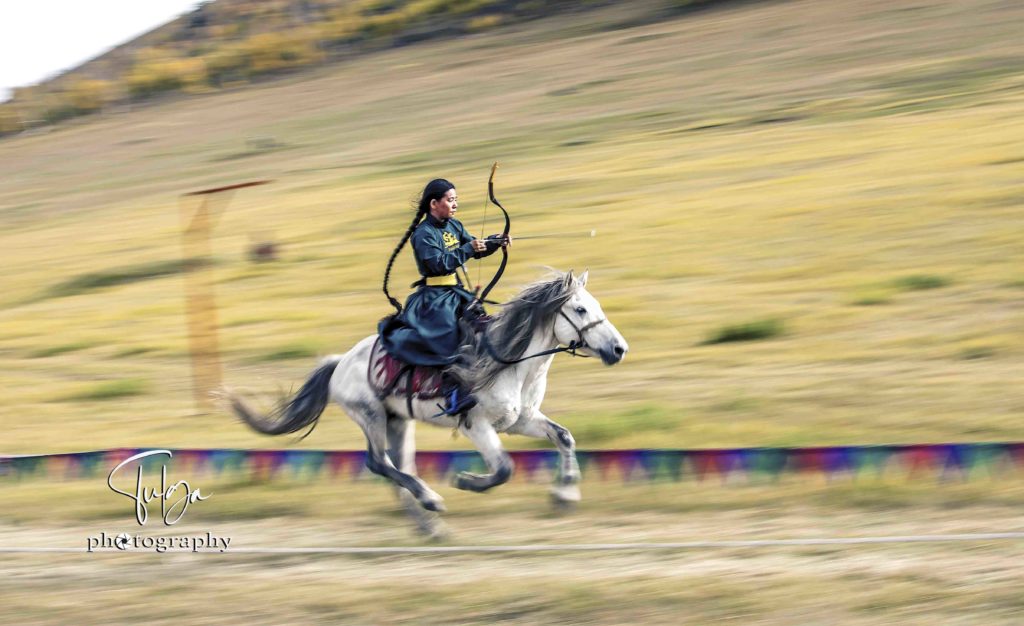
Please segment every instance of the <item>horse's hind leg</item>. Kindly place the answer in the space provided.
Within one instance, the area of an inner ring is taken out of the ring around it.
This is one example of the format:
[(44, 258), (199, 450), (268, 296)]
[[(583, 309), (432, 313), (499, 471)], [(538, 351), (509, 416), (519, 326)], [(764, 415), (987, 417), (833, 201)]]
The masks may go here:
[(492, 474), (482, 475), (466, 472), (462, 472), (455, 477), (454, 484), (456, 488), (478, 492), (482, 492), (506, 482), (510, 479), (514, 468), (513, 460), (504, 450), (498, 435), (490, 423), (482, 419), (477, 419), (460, 427), (460, 431), (471, 440), (484, 459)]
[[(387, 423), (388, 455), (400, 471), (416, 477), (415, 452), (415, 422), (393, 415), (389, 415)], [(424, 509), (409, 490), (396, 485), (396, 493), (402, 505), (414, 521), (420, 533), (435, 539), (443, 538), (448, 534), (446, 526), (437, 514)]]
[(519, 434), (530, 437), (548, 439), (557, 447), (560, 455), (560, 473), (551, 490), (552, 497), (557, 504), (571, 504), (579, 501), (581, 497), (578, 485), (580, 477), (580, 472), (575, 453), (575, 443), (574, 439), (567, 429), (535, 410), (532, 417), (521, 419), (507, 431), (511, 434)]
[(442, 497), (431, 489), (418, 477), (400, 471), (388, 456), (387, 415), (383, 407), (371, 405), (365, 402), (343, 402), (344, 407), (362, 429), (367, 438), (368, 446), (366, 465), (370, 471), (389, 479), (397, 485), (409, 491), (424, 508), (430, 511), (441, 512), (445, 510)]

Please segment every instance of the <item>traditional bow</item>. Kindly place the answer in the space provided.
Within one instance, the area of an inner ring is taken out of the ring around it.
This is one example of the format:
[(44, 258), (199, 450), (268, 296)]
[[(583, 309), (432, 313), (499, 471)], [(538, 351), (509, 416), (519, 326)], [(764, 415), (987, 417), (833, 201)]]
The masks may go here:
[[(488, 284), (476, 297), (471, 306), (482, 305), (492, 288), (498, 283), (507, 265), (508, 257), (507, 247), (501, 246), (502, 258), (499, 267), (497, 271)], [(494, 195), (494, 177), (499, 164), (495, 162), (492, 168), (488, 183), (488, 196), (491, 202), (497, 206), (503, 213), (505, 221), (505, 225), (499, 241), (504, 241), (508, 239), (510, 228), (510, 217), (508, 213)]]

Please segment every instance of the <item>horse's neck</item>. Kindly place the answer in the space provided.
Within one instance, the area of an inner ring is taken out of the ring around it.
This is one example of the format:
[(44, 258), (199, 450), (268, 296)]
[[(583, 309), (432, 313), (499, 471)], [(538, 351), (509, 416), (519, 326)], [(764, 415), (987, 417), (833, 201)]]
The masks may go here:
[[(517, 377), (527, 385), (537, 377), (545, 375), (555, 355), (551, 354), (541, 357), (529, 358), (517, 364)], [(531, 340), (523, 356), (534, 355), (554, 348), (559, 344), (554, 335), (553, 323), (543, 325), (537, 328), (532, 335)]]

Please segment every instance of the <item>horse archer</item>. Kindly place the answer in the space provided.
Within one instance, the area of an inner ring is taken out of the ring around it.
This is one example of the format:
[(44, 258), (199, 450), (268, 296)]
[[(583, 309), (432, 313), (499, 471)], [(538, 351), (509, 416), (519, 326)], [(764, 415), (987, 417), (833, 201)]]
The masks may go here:
[[(482, 304), (501, 272), (469, 302), (455, 271), (471, 254), (502, 249), (504, 270), (510, 222), (508, 214), (493, 195), (493, 168), (488, 196), (506, 214), (505, 232), (483, 241), (484, 249), (463, 238), (461, 225), (427, 223), (442, 233), (438, 238), (421, 235), (426, 252), (435, 256), (417, 260), (419, 267), (428, 271), (418, 285), (421, 301), (443, 301), (445, 306), (469, 313), (471, 321), (442, 327), (450, 343), (455, 332), (458, 343), (454, 352), (431, 342), (433, 327), (420, 325), (411, 330), (401, 320), (423, 320), (424, 316), (411, 314), (430, 308), (415, 308), (415, 292), (406, 311), (388, 294), (399, 313), (382, 321), (379, 334), (365, 338), (343, 355), (327, 356), (295, 395), (282, 401), (270, 415), (263, 416), (238, 395), (227, 394), (234, 412), (255, 430), (273, 436), (313, 428), (329, 401), (337, 402), (362, 429), (368, 441), (367, 468), (398, 485), (400, 498), (423, 532), (436, 535), (443, 528), (434, 512), (444, 511), (443, 499), (416, 475), (414, 425), (416, 420), (448, 428), (457, 428), (478, 449), (491, 473), (479, 475), (463, 471), (454, 478), (455, 488), (481, 492), (509, 481), (514, 467), (497, 434), (501, 432), (550, 440), (560, 453), (559, 472), (551, 493), (558, 503), (579, 501), (579, 474), (574, 440), (569, 431), (543, 414), (540, 408), (546, 389), (548, 371), (555, 355), (561, 352), (600, 358), (606, 366), (620, 362), (629, 348), (624, 338), (604, 315), (599, 302), (586, 289), (588, 271), (576, 277), (571, 271), (529, 285), (491, 317), (484, 316)], [(426, 227), (414, 220), (402, 243)], [(439, 364), (423, 366), (416, 359), (441, 359)], [(443, 192), (451, 206), (454, 187)], [(436, 403), (442, 395), (448, 397), (447, 407)], [(392, 341), (396, 327), (405, 337)], [(438, 276), (432, 274), (438, 267), (450, 273)], [(394, 355), (387, 349), (396, 345), (403, 347)], [(400, 244), (388, 263), (389, 272)], [(452, 380), (458, 389), (452, 395)], [(433, 295), (435, 289), (449, 290)]]

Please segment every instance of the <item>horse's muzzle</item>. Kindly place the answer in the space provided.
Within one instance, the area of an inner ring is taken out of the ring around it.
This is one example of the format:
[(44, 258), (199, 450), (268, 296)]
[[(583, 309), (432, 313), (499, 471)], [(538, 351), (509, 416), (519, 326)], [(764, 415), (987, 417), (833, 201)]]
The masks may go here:
[(622, 360), (628, 350), (628, 347), (617, 342), (610, 347), (600, 349), (598, 353), (603, 363), (607, 366), (614, 365)]

